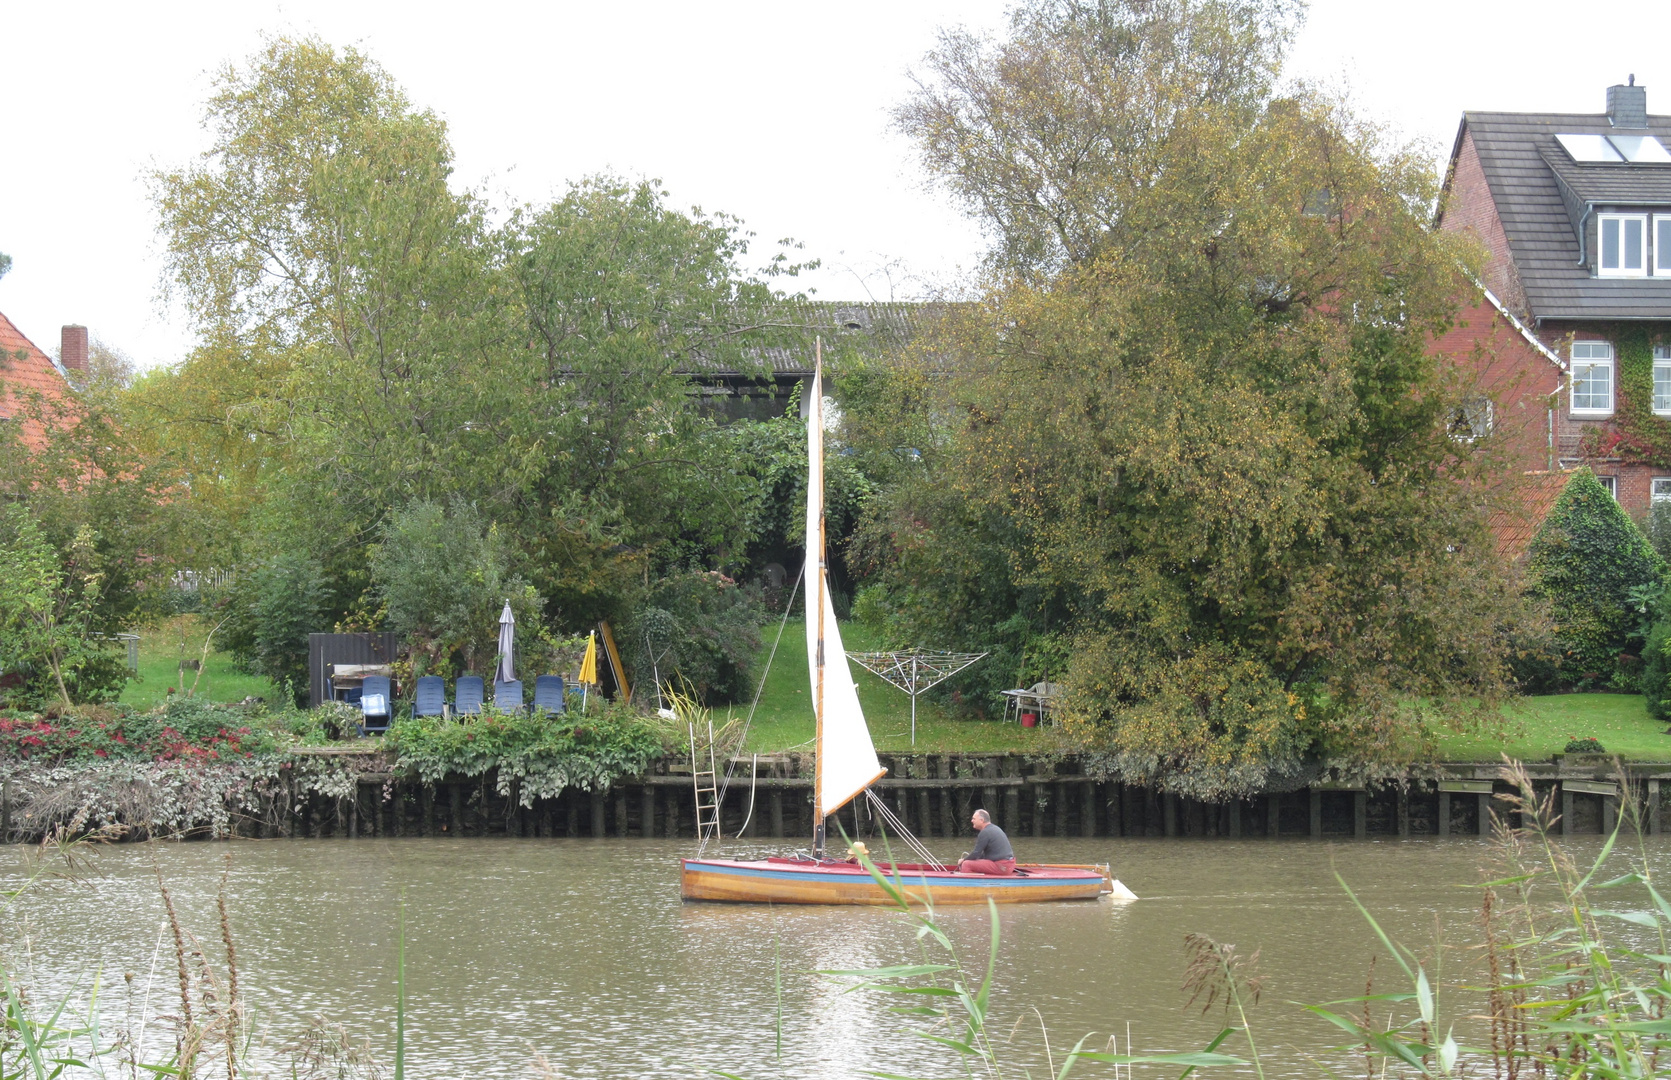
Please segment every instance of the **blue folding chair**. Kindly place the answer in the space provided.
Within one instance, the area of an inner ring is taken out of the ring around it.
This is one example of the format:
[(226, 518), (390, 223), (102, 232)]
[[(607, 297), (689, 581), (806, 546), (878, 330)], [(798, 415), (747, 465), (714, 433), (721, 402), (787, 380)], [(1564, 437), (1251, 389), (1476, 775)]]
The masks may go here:
[(360, 702), (362, 713), (360, 727), (362, 734), (387, 732), (392, 715), (391, 680), (384, 676), (367, 676), (362, 681)]
[(565, 684), (562, 676), (552, 675), (540, 675), (535, 681), (533, 709), (537, 712), (543, 711), (554, 714), (562, 714), (565, 710)]
[(520, 679), (506, 682), (494, 682), (494, 704), (499, 710), (509, 712), (522, 710), (524, 706), (523, 697), (523, 688)]
[(417, 717), (442, 716), (445, 710), (445, 684), (443, 678), (436, 676), (423, 676), (417, 680), (412, 716)]
[(460, 716), (481, 714), (484, 695), (484, 679), (479, 676), (461, 676), (456, 680), (455, 690), (454, 713)]

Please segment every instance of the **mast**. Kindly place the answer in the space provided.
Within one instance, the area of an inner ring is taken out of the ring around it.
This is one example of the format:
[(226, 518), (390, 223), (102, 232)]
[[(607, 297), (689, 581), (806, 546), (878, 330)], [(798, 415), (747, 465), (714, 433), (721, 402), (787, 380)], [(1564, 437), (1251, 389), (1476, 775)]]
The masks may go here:
[[(814, 822), (813, 855), (822, 858), (825, 848), (825, 818), (823, 794), (823, 773), (816, 760), (823, 750), (825, 707), (825, 627), (824, 622), (827, 558), (823, 491), (821, 337), (815, 337), (815, 372), (812, 385), (813, 397), (808, 428), (809, 450), (809, 486), (816, 485), (817, 499), (817, 551), (816, 598), (809, 594), (808, 598), (817, 604), (817, 634), (816, 649)], [(819, 440), (816, 455), (810, 442), (814, 439)], [(809, 544), (815, 543), (810, 533), (805, 540)]]

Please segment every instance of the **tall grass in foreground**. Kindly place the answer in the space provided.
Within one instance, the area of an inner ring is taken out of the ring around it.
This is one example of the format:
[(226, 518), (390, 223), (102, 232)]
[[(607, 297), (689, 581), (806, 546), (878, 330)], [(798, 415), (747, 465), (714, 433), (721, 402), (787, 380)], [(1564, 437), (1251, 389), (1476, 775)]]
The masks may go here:
[[(352, 1038), (344, 1026), (316, 1016), (297, 1041), (268, 1050), (256, 1044), (253, 1021), (243, 999), (226, 889), (232, 856), (228, 852), (216, 896), (218, 943), (207, 944), (183, 925), (159, 866), (156, 879), (166, 914), (165, 927), (147, 977), (125, 972), (120, 990), (126, 997), (123, 1021), (114, 1031), (102, 1027), (100, 1001), (106, 981), (102, 971), (94, 973), (85, 1002), (75, 1007), (80, 988), (51, 1003), (33, 1002), (9, 939), (0, 943), (0, 994), (6, 1007), (0, 1033), (0, 1080), (52, 1080), (65, 1075), (133, 1080), (178, 1077), (183, 1080), (283, 1078), (294, 1080), (384, 1080), (388, 1075), (365, 1039)], [(116, 838), (108, 829), (77, 835), (70, 829), (50, 835), (34, 852), (33, 865), (20, 886), (0, 894), (0, 922), (9, 929), (23, 924), (14, 912), (18, 899), (32, 889), (85, 882), (93, 870), (90, 857), (96, 843)], [(404, 937), (402, 933), (399, 967), (395, 1080), (402, 1080), (404, 1069)], [(159, 979), (159, 966), (173, 969)]]

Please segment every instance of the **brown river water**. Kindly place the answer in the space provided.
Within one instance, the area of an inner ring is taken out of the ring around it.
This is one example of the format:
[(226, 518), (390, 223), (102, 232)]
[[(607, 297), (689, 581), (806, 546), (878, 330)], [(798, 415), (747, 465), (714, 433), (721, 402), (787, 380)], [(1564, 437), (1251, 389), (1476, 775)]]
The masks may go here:
[[(843, 993), (844, 982), (811, 972), (916, 962), (912, 930), (899, 914), (880, 909), (784, 908), (682, 904), (677, 893), (677, 857), (694, 853), (690, 841), (558, 839), (394, 839), (126, 845), (102, 850), (95, 879), (26, 892), (8, 918), (3, 943), (14, 961), (24, 954), (36, 1000), (73, 990), (82, 997), (102, 970), (104, 1015), (116, 1020), (152, 986), (152, 1009), (165, 1009), (174, 969), (155, 872), (171, 886), (186, 929), (218, 943), (214, 898), (225, 852), (232, 852), (229, 898), (243, 984), (261, 1043), (279, 1047), (319, 1015), (342, 1023), (392, 1060), (396, 991), (397, 910), (405, 897), (408, 1077), (527, 1076), (538, 1053), (563, 1077), (691, 1077), (722, 1070), (757, 1079), (858, 1077), (870, 1069), (930, 1076), (962, 1074), (950, 1054), (911, 1034), (877, 994)], [(1439, 932), (1453, 946), (1440, 985), (1468, 982), (1460, 947), (1478, 940), (1476, 883), (1490, 852), (1481, 840), (1332, 843), (1297, 840), (1023, 839), (1016, 844), (1024, 861), (1107, 861), (1142, 900), (1002, 907), (992, 1026), (1014, 1071), (1045, 1063), (1041, 1017), (1056, 1060), (1084, 1034), (1105, 1048), (1110, 1032), (1144, 1052), (1198, 1049), (1221, 1027), (1221, 1013), (1185, 1009), (1183, 936), (1195, 931), (1259, 954), (1265, 992), (1252, 1016), (1269, 1077), (1311, 1077), (1329, 1066), (1362, 1076), (1362, 1058), (1340, 1050), (1333, 1028), (1294, 1005), (1362, 994), (1373, 954), (1378, 991), (1397, 991), (1383, 947), (1332, 876), (1337, 869), (1393, 936), (1428, 956)], [(990, 923), (985, 909), (945, 909), (939, 920), (974, 965), (983, 964)], [(787, 848), (782, 842), (726, 844), (723, 854), (748, 856)], [(1671, 844), (1653, 839), (1648, 859), (1662, 873), (1671, 872)], [(23, 864), (0, 855), (0, 884), (15, 884)], [(1448, 991), (1455, 1016), (1469, 1012), (1465, 992)], [(1076, 1070), (1075, 1076), (1112, 1076), (1104, 1064)], [(135, 972), (133, 1001), (120, 992), (127, 971)], [(1598, 840), (1580, 838), (1574, 853), (1595, 852)], [(775, 1045), (781, 1003), (782, 1058)]]

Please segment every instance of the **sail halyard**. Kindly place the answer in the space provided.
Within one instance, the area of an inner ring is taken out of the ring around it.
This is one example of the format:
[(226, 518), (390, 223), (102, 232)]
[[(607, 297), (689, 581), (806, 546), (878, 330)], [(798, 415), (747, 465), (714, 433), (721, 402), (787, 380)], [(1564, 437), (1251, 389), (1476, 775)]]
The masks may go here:
[(846, 804), (885, 773), (878, 760), (858, 699), (836, 620), (828, 583), (827, 538), (823, 492), (823, 427), (821, 346), (818, 342), (808, 413), (808, 489), (805, 572), (808, 582), (807, 637), (816, 727), (815, 739), (816, 767), (814, 785), (814, 854), (822, 854), (825, 818)]

